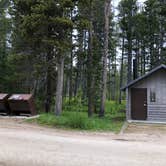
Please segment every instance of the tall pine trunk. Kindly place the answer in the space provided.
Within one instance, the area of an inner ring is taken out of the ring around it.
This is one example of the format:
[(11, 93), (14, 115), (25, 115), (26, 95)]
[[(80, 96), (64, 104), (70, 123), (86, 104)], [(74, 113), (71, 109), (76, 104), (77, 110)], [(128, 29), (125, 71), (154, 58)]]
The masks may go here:
[(88, 116), (91, 117), (93, 116), (94, 110), (94, 95), (93, 88), (94, 90), (94, 85), (93, 81), (94, 83), (93, 67), (93, 0), (91, 0), (90, 3), (90, 21), (89, 36), (88, 57), (88, 63), (87, 65), (88, 69), (87, 74), (88, 74), (87, 78), (88, 94)]
[(108, 87), (108, 99), (111, 100), (111, 93), (112, 95), (111, 91), (112, 87), (111, 76), (111, 57), (110, 55), (108, 59), (109, 59), (108, 67), (109, 69), (108, 73), (109, 71), (108, 76), (108, 84), (109, 82)]
[(132, 39), (131, 34), (129, 34), (128, 41), (128, 73), (127, 77), (128, 83), (132, 81)]
[(58, 60), (57, 65), (57, 72), (58, 70), (57, 80), (56, 95), (55, 111), (56, 116), (59, 116), (61, 114), (62, 110), (62, 104), (63, 88), (64, 72), (64, 57), (60, 57)]
[[(71, 101), (73, 96), (73, 47), (71, 47), (71, 52), (70, 63), (70, 67), (69, 80), (69, 105)], [(72, 39), (71, 40), (72, 42)]]
[[(121, 63), (120, 76), (120, 88), (121, 89), (123, 85), (123, 80), (124, 72), (123, 68), (124, 70), (124, 59), (125, 45), (125, 39), (123, 35), (122, 44), (122, 52)], [(119, 104), (123, 103), (122, 102), (122, 91), (120, 90), (119, 99)]]
[(132, 81), (132, 60), (133, 56), (132, 54), (133, 40), (132, 42), (133, 36), (133, 30), (132, 30), (133, 28), (132, 23), (133, 11), (131, 8), (129, 15), (128, 30), (127, 34), (128, 48), (128, 66), (127, 77), (127, 81), (128, 83)]
[(47, 62), (47, 66), (46, 81), (46, 92), (45, 107), (45, 111), (46, 113), (50, 112), (51, 106), (51, 99), (52, 93), (51, 82), (52, 80), (51, 75), (51, 71), (52, 69), (50, 64), (52, 59), (51, 51), (49, 50), (46, 58)]
[(109, 24), (110, 8), (111, 0), (105, 0), (104, 11), (105, 20), (104, 33), (105, 33), (104, 36), (104, 48), (103, 59), (102, 57), (103, 61), (102, 77), (101, 92), (101, 97), (100, 101), (101, 100), (99, 116), (102, 117), (104, 116), (105, 112), (105, 104), (106, 100), (107, 84), (107, 65), (108, 53), (108, 49), (109, 33)]

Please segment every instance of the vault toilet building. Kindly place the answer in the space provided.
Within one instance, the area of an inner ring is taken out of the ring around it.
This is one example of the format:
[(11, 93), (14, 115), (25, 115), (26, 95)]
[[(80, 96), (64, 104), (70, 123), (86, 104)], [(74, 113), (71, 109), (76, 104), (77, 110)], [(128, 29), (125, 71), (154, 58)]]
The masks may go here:
[(133, 81), (123, 88), (122, 89), (122, 90), (126, 90), (127, 96), (127, 107), (126, 116), (128, 121), (131, 120), (155, 122), (166, 122), (166, 65), (162, 65), (154, 69), (147, 74)]

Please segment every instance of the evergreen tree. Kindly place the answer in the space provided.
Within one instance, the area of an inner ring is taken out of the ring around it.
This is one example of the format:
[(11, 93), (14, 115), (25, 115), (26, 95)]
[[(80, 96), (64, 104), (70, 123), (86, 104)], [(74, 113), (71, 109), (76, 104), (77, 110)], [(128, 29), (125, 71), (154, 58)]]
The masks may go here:
[(4, 72), (1, 72), (0, 75), (1, 83), (0, 87), (2, 91), (3, 89), (5, 92), (8, 88), (7, 85), (7, 77), (8, 71), (7, 64), (7, 60), (10, 50), (10, 42), (9, 38), (11, 33), (11, 21), (9, 17), (8, 16), (8, 12), (9, 6), (10, 4), (8, 0), (1, 0), (0, 3), (0, 70)]
[(55, 61), (57, 65), (57, 77), (56, 100), (56, 105), (55, 109), (56, 115), (60, 115), (62, 108), (62, 99), (63, 81), (63, 77), (64, 63), (65, 55), (68, 49), (70, 44), (69, 39), (69, 32), (73, 25), (73, 23), (69, 16), (69, 12), (73, 5), (72, 1), (66, 1), (68, 0), (60, 1), (51, 0), (47, 1), (34, 1), (18, 0), (14, 0), (14, 9), (15, 15), (20, 15), (20, 20), (19, 29), (21, 33), (26, 39), (29, 46), (34, 49), (37, 48), (39, 55), (45, 55), (46, 64), (45, 69), (46, 67), (46, 111), (49, 111), (51, 98), (51, 76), (52, 66)]

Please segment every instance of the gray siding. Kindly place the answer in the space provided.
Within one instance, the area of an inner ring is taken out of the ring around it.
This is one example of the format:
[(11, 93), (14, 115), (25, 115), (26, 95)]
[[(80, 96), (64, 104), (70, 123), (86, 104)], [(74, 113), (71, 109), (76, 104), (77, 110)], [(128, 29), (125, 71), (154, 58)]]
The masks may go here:
[(126, 110), (127, 110), (126, 113), (126, 119), (129, 120), (131, 119), (131, 114), (130, 116), (131, 110), (130, 97), (129, 89), (127, 89), (126, 92), (126, 98), (128, 102), (127, 101)]
[(127, 120), (131, 120), (131, 92), (130, 88), (127, 88), (127, 102), (128, 100), (127, 105)]
[[(133, 88), (147, 88), (148, 97), (147, 102), (148, 100), (148, 121), (166, 121), (166, 71), (164, 70), (159, 70), (161, 71), (157, 71), (157, 72), (150, 76), (146, 79), (139, 82), (135, 85), (134, 84)], [(131, 101), (130, 97), (131, 97), (130, 89), (129, 87), (128, 94), (129, 92), (128, 103), (128, 115), (129, 115), (128, 119), (131, 119), (131, 115), (130, 117), (131, 111)], [(150, 92), (151, 90), (155, 92), (156, 94), (156, 102), (151, 102), (150, 99)]]

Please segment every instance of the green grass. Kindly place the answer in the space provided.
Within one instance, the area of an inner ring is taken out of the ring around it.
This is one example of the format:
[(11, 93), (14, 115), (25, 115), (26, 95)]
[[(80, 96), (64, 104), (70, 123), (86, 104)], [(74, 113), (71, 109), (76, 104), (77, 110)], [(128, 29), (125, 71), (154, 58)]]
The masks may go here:
[(104, 118), (99, 118), (98, 115), (94, 115), (94, 117), (92, 118), (88, 118), (87, 113), (88, 112), (79, 112), (74, 109), (74, 111), (64, 111), (60, 117), (56, 117), (53, 113), (46, 114), (42, 114), (36, 119), (31, 121), (35, 122), (41, 125), (46, 125), (52, 127), (67, 129), (83, 130), (96, 131), (106, 131), (119, 132), (124, 122), (125, 116), (125, 114), (124, 113), (119, 111), (119, 110), (123, 110), (125, 105), (124, 104), (120, 105), (119, 105), (114, 102), (107, 102), (106, 105), (106, 114)]
[(124, 111), (126, 109), (126, 105), (125, 101), (122, 101), (122, 104), (119, 104), (114, 101), (106, 101), (106, 113), (116, 114), (118, 111)]

